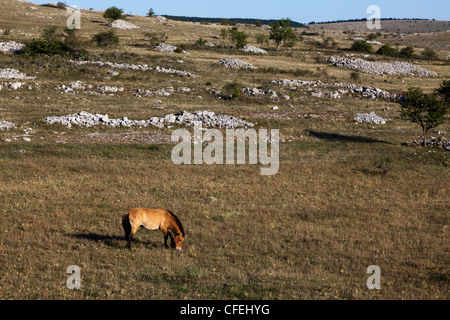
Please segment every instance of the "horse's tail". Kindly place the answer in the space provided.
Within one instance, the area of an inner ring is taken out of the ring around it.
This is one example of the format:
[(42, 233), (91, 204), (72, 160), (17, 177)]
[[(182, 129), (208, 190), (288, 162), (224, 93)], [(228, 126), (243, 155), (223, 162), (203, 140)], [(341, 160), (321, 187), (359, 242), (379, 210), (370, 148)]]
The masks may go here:
[(181, 222), (176, 215), (172, 212), (168, 210), (167, 210), (172, 216), (175, 220), (178, 225), (183, 236), (183, 237), (185, 236), (185, 232), (183, 226)]
[(122, 224), (125, 234), (125, 239), (128, 240), (130, 236), (132, 227), (129, 218), (129, 214), (125, 214), (122, 219)]

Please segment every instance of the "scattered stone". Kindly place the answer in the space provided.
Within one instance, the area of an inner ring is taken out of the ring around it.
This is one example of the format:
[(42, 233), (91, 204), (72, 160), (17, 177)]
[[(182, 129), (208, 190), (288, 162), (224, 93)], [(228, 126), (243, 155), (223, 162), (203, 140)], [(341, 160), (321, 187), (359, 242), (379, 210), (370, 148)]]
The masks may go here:
[[(431, 137), (427, 138), (427, 146), (430, 147), (441, 147), (445, 149), (443, 150), (450, 151), (450, 140), (448, 140), (444, 137)], [(424, 146), (423, 145), (423, 139), (418, 139), (420, 140), (414, 140), (413, 142), (409, 143), (404, 143), (404, 145)]]
[(268, 95), (273, 100), (279, 99), (277, 93), (273, 90), (269, 90), (265, 91), (261, 89), (255, 88), (246, 88), (242, 89), (242, 92), (247, 95), (259, 97)]
[(178, 87), (177, 90), (179, 92), (188, 93), (192, 91), (192, 89), (187, 87)]
[[(178, 47), (164, 43), (160, 43), (159, 45), (155, 47), (155, 50), (161, 52), (169, 53), (173, 53), (177, 52)], [(182, 53), (185, 54), (189, 55), (189, 52), (182, 50)]]
[(379, 45), (381, 46), (384, 44), (378, 41), (373, 40), (375, 41), (373, 41), (366, 41), (367, 43), (375, 45)]
[(372, 62), (361, 59), (356, 59), (344, 58), (332, 56), (326, 60), (336, 66), (355, 70), (359, 70), (366, 73), (381, 75), (385, 74), (392, 75), (402, 74), (404, 75), (422, 77), (434, 76), (438, 76), (435, 72), (431, 72), (416, 66), (410, 63), (403, 62), (397, 61), (393, 63), (377, 62)]
[(175, 46), (164, 43), (160, 43), (159, 45), (155, 47), (155, 50), (160, 52), (173, 53), (177, 50), (177, 47)]
[(267, 51), (257, 47), (251, 45), (247, 45), (241, 49), (242, 51), (246, 52), (250, 52), (260, 54), (267, 54)]
[(358, 122), (359, 123), (378, 124), (387, 124), (385, 123), (389, 120), (378, 116), (373, 112), (369, 113), (371, 114), (356, 114), (354, 120)]
[(163, 23), (167, 23), (167, 18), (166, 18), (162, 16), (157, 16), (155, 17), (159, 22)]
[(31, 139), (27, 137), (23, 137), (22, 140), (26, 142), (31, 142)]
[(91, 89), (94, 87), (93, 86), (88, 84), (84, 84), (82, 81), (78, 80), (79, 81), (72, 82), (67, 85), (59, 85), (55, 87), (55, 89), (61, 91), (61, 93), (73, 93), (77, 91), (84, 91), (87, 89)]
[(107, 73), (108, 74), (112, 76), (118, 76), (119, 74), (120, 73), (114, 70), (108, 70)]
[(6, 121), (0, 121), (0, 130), (9, 130), (15, 128), (16, 125), (13, 123)]
[(15, 42), (16, 41), (10, 41), (8, 42), (0, 42), (0, 51), (8, 53), (14, 53), (19, 51), (23, 49), (25, 46), (24, 44)]
[(146, 97), (161, 96), (169, 96), (174, 93), (175, 90), (174, 90), (173, 86), (168, 86), (165, 88), (163, 88), (156, 91), (152, 91), (148, 90), (137, 89), (135, 94), (133, 94), (137, 97), (142, 97), (142, 96)]
[[(22, 88), (23, 84), (24, 85), (26, 84), (22, 82), (1, 82), (0, 85), (0, 91), (4, 88), (2, 87), (8, 88), (13, 90), (17, 90), (21, 88)], [(32, 87), (31, 88), (32, 90)]]
[(0, 79), (14, 79), (29, 80), (33, 80), (37, 77), (31, 77), (17, 70), (9, 68), (5, 68), (7, 69), (0, 69)]
[(223, 58), (225, 59), (221, 59), (218, 63), (223, 66), (229, 68), (237, 68), (252, 69), (256, 69), (254, 66), (249, 63), (244, 62), (236, 58)]
[(96, 88), (103, 93), (111, 92), (114, 93), (119, 92), (123, 92), (124, 90), (124, 88), (123, 87), (119, 87), (107, 86), (100, 86)]

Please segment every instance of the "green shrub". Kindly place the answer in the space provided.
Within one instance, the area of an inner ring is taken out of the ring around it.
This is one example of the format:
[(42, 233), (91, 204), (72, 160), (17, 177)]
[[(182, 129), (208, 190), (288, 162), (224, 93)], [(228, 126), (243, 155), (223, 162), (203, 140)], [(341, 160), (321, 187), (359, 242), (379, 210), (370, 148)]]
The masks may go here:
[(74, 51), (64, 44), (62, 41), (56, 40), (49, 41), (44, 39), (35, 39), (26, 42), (23, 51), (23, 53), (29, 56), (35, 57), (39, 55), (58, 55), (62, 56), (66, 55), (70, 55), (74, 53)]
[(201, 47), (205, 45), (207, 42), (207, 41), (200, 37), (195, 43), (195, 46)]
[(367, 53), (371, 53), (373, 52), (373, 48), (372, 45), (363, 40), (356, 40), (358, 41), (354, 41), (350, 49), (350, 50), (360, 52)]
[(377, 32), (379, 33), (373, 33), (369, 34), (366, 38), (367, 40), (372, 41), (376, 39), (381, 36), (381, 33)]
[(77, 35), (75, 30), (65, 29), (65, 33), (58, 33), (57, 27), (49, 27), (42, 31), (40, 38), (25, 42), (25, 46), (21, 53), (30, 56), (35, 57), (39, 55), (46, 55), (51, 56), (55, 55), (64, 56), (86, 55), (87, 53), (83, 47), (83, 42)]
[(269, 40), (267, 36), (263, 34), (258, 34), (254, 37), (256, 38), (256, 43), (259, 45), (261, 45), (265, 43), (267, 44)]
[(57, 8), (62, 9), (66, 9), (67, 5), (65, 2), (63, 2), (59, 1), (58, 3), (57, 1)]
[(333, 49), (337, 47), (337, 43), (332, 37), (328, 36), (329, 37), (322, 36), (322, 42), (318, 42), (317, 44), (319, 47)]
[(184, 53), (186, 50), (187, 49), (185, 44), (179, 44), (175, 50), (175, 53)]
[(103, 15), (104, 18), (108, 20), (112, 21), (120, 19), (123, 19), (124, 15), (123, 9), (120, 9), (114, 6), (109, 8), (108, 8)]
[(64, 44), (71, 49), (77, 51), (81, 51), (85, 50), (86, 45), (88, 41), (81, 39), (78, 35), (78, 30), (76, 29), (71, 29), (67, 28), (63, 31), (65, 31)]
[(381, 55), (395, 57), (399, 55), (398, 50), (390, 45), (388, 44), (384, 44), (376, 53)]
[(147, 32), (147, 33), (143, 34), (145, 35), (145, 40), (149, 41), (152, 46), (155, 46), (167, 41), (168, 37), (166, 33)]
[(240, 97), (241, 96), (242, 86), (241, 84), (234, 82), (229, 84), (228, 83), (225, 87), (224, 85), (223, 92), (226, 96), (227, 94), (232, 99), (236, 99)]
[(58, 40), (62, 38), (62, 34), (58, 34), (56, 26), (52, 26), (47, 28), (42, 31), (41, 36), (40, 38), (47, 41), (51, 42), (52, 41)]
[(361, 76), (360, 72), (356, 71), (353, 71), (350, 75), (350, 80), (353, 82), (359, 82), (361, 78)]
[(430, 48), (426, 48), (420, 55), (421, 60), (422, 59), (429, 60), (436, 60), (437, 58), (437, 54), (434, 50)]
[(402, 49), (401, 49), (399, 53), (400, 57), (404, 58), (411, 59), (414, 57), (414, 48), (411, 46), (409, 46)]
[(443, 98), (443, 99), (447, 104), (450, 103), (450, 80), (444, 80), (441, 85), (439, 89), (436, 90), (437, 94)]
[(92, 37), (92, 41), (97, 43), (98, 46), (106, 47), (107, 46), (117, 45), (120, 41), (119, 37), (117, 35), (114, 30), (110, 30), (110, 31), (101, 32), (97, 34), (96, 34)]
[(221, 29), (221, 38), (226, 39), (228, 36), (228, 31), (225, 29)]

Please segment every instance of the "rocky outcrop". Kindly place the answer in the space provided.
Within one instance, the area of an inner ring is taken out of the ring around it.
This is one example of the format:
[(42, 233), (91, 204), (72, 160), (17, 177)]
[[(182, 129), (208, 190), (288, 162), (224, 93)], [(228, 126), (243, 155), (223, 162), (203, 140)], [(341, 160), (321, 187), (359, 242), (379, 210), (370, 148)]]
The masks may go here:
[(34, 80), (36, 77), (27, 76), (27, 75), (17, 70), (9, 68), (5, 68), (7, 69), (0, 69), (0, 79), (13, 79), (30, 80)]
[(0, 51), (7, 53), (14, 53), (19, 51), (23, 49), (25, 46), (24, 44), (15, 42), (16, 41), (10, 41), (8, 42), (0, 42)]
[(255, 88), (245, 88), (241, 90), (244, 94), (257, 97), (268, 96), (273, 100), (278, 99), (278, 96), (276, 92), (272, 90), (268, 90), (266, 91), (261, 89)]
[(387, 124), (385, 123), (390, 120), (386, 119), (385, 119), (376, 115), (374, 112), (369, 113), (371, 114), (356, 114), (354, 120), (358, 122), (359, 123), (378, 124)]
[(327, 61), (335, 66), (340, 67), (361, 71), (367, 73), (381, 75), (385, 74), (392, 75), (396, 75), (400, 74), (410, 76), (420, 77), (439, 76), (435, 73), (426, 70), (409, 63), (398, 61), (393, 63), (377, 62), (372, 62), (361, 59), (356, 59), (344, 58), (333, 56), (329, 58), (328, 57)]
[(140, 27), (137, 26), (127, 21), (121, 19), (117, 19), (109, 25), (113, 28), (125, 30), (139, 29)]
[(143, 71), (153, 71), (170, 74), (176, 74), (184, 76), (188, 76), (192, 78), (196, 78), (196, 76), (188, 72), (172, 69), (167, 69), (159, 66), (155, 67), (150, 67), (146, 64), (139, 65), (133, 64), (123, 63), (104, 62), (100, 61), (88, 61), (70, 60), (70, 62), (75, 63), (79, 65), (93, 65), (102, 67), (106, 67), (120, 69), (140, 70)]
[(175, 46), (164, 43), (160, 43), (159, 45), (155, 47), (155, 50), (160, 52), (173, 53), (177, 50), (177, 47)]
[(244, 62), (236, 58), (223, 58), (225, 59), (221, 59), (218, 63), (223, 66), (229, 68), (237, 68), (252, 69), (256, 69), (254, 66), (249, 63)]
[(167, 124), (185, 124), (186, 126), (197, 125), (201, 125), (205, 127), (232, 128), (247, 127), (253, 127), (253, 124), (242, 119), (239, 119), (229, 115), (217, 115), (213, 112), (205, 111), (196, 111), (191, 113), (184, 111), (178, 114), (169, 114), (162, 117), (154, 117), (147, 120), (131, 120), (126, 117), (118, 119), (110, 119), (108, 115), (94, 114), (83, 111), (76, 114), (72, 114), (64, 116), (53, 116), (43, 119), (49, 124), (61, 124), (70, 128), (71, 126), (90, 127), (98, 125), (104, 125), (110, 127), (132, 127), (130, 126), (145, 127), (152, 126), (163, 127)]
[(243, 50), (241, 51), (254, 53), (261, 54), (267, 54), (267, 51), (257, 47), (251, 45), (247, 45), (240, 49)]
[[(381, 89), (373, 87), (367, 86), (358, 86), (354, 84), (346, 83), (333, 83), (331, 84), (323, 83), (319, 80), (317, 81), (313, 81), (291, 80), (283, 79), (281, 80), (275, 80), (271, 82), (272, 85), (276, 85), (294, 87), (308, 87), (310, 91), (318, 92), (315, 88), (340, 88), (344, 89), (336, 91), (339, 95), (349, 93), (357, 93), (361, 94), (365, 98), (374, 99), (378, 98), (389, 99), (396, 99), (397, 95)], [(332, 98), (341, 98), (336, 95)]]

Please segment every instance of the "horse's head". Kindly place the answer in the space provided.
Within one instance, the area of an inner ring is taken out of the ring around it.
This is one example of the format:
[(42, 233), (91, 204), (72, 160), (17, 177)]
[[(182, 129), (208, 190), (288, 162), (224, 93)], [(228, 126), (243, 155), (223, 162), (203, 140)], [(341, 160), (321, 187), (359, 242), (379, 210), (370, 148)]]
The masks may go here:
[(177, 251), (181, 251), (182, 250), (182, 246), (184, 241), (184, 237), (183, 233), (179, 233), (175, 235), (174, 239), (174, 243)]

